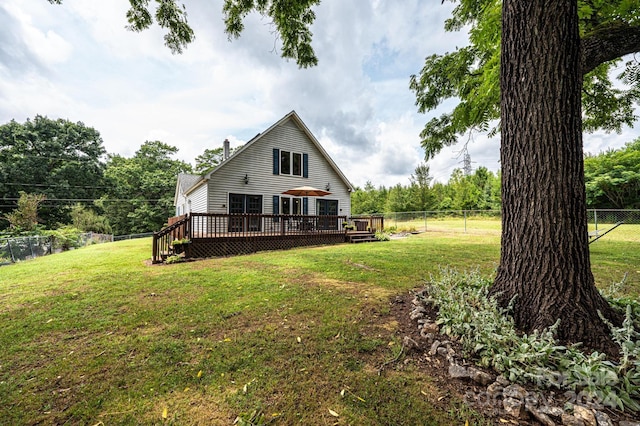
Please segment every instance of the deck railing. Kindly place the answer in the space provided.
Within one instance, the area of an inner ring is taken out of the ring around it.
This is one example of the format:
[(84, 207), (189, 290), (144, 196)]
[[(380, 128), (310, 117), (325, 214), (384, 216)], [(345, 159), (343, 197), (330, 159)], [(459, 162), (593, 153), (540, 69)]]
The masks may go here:
[(329, 235), (345, 234), (345, 227), (348, 223), (346, 216), (328, 215), (317, 216), (301, 215), (240, 214), (192, 213), (184, 216), (170, 219), (170, 225), (153, 235), (153, 263), (161, 262), (164, 257), (173, 254), (175, 250), (172, 243), (176, 240), (189, 240), (192, 245), (205, 240), (210, 244), (214, 244), (216, 239), (228, 241), (230, 239), (273, 239), (278, 237), (287, 238), (298, 238), (303, 241)]
[(227, 214), (191, 213), (191, 221), (190, 238), (212, 238), (233, 236), (238, 237), (259, 237), (266, 236), (329, 233), (344, 232), (344, 225), (346, 221), (346, 216), (324, 216), (290, 215), (248, 214)]
[(190, 219), (188, 215), (184, 215), (176, 218), (171, 218), (169, 222), (171, 224), (160, 231), (153, 233), (153, 249), (152, 262), (155, 263), (162, 262), (164, 256), (172, 252), (172, 242), (176, 240), (180, 240), (184, 238), (189, 238), (190, 232)]

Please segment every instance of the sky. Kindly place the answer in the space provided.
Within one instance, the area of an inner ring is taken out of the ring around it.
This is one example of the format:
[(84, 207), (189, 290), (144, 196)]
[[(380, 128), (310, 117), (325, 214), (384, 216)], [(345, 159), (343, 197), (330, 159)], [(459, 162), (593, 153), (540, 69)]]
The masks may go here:
[[(451, 99), (427, 114), (418, 114), (413, 92), (409, 89), (409, 76), (419, 73), (427, 55), (444, 53), (466, 45), (466, 33), (444, 33), (444, 22), (453, 10), (450, 2), (415, 0), (324, 0), (316, 10), (313, 45), (320, 64), (305, 70), (279, 56), (278, 43), (269, 20), (254, 14), (247, 17), (241, 38), (230, 41), (224, 31), (221, 0), (183, 0), (197, 39), (181, 55), (174, 55), (164, 46), (162, 30), (156, 26), (139, 34), (125, 30), (128, 0), (64, 0), (63, 5), (51, 5), (45, 0), (2, 0), (0, 7), (0, 125), (14, 119), (20, 123), (39, 115), (84, 123), (100, 132), (107, 152), (131, 157), (144, 141), (159, 140), (180, 149), (175, 158), (194, 164), (195, 158), (205, 150), (220, 147), (226, 137), (233, 147), (243, 144), (294, 109), (351, 182), (361, 188), (369, 181), (375, 186), (409, 185), (411, 175), (424, 158), (418, 134), (429, 119), (451, 110), (456, 102)], [(468, 147), (473, 169), (482, 166), (496, 172), (499, 168), (499, 139), (476, 133)], [(461, 145), (447, 148), (427, 162), (434, 180), (445, 183), (455, 168), (462, 168)], [(639, 136), (639, 131), (625, 128), (621, 135), (598, 133), (584, 136), (585, 151), (595, 154), (609, 148), (618, 148)]]

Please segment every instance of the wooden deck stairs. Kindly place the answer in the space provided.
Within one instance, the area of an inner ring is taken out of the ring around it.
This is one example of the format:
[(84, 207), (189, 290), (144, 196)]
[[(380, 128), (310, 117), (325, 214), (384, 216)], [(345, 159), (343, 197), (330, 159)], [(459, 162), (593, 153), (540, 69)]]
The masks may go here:
[(353, 232), (349, 232), (346, 236), (349, 243), (373, 242), (377, 242), (378, 240), (373, 232), (367, 231), (355, 231)]

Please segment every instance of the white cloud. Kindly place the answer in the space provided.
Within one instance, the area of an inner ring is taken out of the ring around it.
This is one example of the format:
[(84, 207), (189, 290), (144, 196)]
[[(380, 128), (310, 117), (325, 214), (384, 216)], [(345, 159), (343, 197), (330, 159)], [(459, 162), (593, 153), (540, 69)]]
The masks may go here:
[[(465, 43), (465, 34), (444, 33), (443, 25), (453, 6), (449, 3), (426, 6), (423, 0), (407, 0), (400, 5), (390, 0), (352, 2), (324, 0), (317, 10), (313, 44), (320, 60), (319, 66), (305, 70), (279, 57), (279, 45), (269, 21), (256, 14), (248, 15), (245, 30), (238, 40), (227, 41), (219, 2), (193, 0), (185, 4), (197, 38), (182, 55), (172, 55), (163, 43), (163, 31), (156, 26), (139, 34), (125, 30), (128, 1), (90, 2), (83, 0), (67, 0), (61, 5), (49, 5), (45, 0), (4, 0), (0, 7), (0, 124), (14, 118), (20, 122), (38, 114), (84, 122), (100, 131), (108, 152), (130, 156), (146, 140), (159, 139), (180, 149), (179, 158), (191, 162), (206, 148), (218, 147), (228, 137), (234, 147), (252, 138), (294, 108), (349, 178), (356, 186), (371, 181), (375, 186), (404, 184), (423, 158), (419, 134), (425, 122), (442, 111), (418, 115), (413, 94), (408, 88), (409, 76), (419, 72), (427, 54), (448, 52)], [(498, 170), (498, 142), (478, 135), (469, 147), (474, 167), (481, 165)], [(429, 162), (433, 177), (445, 182), (455, 167), (460, 167), (459, 146), (448, 148)], [(620, 146), (636, 132), (626, 131), (621, 135), (585, 135), (585, 149), (598, 152), (606, 146)]]

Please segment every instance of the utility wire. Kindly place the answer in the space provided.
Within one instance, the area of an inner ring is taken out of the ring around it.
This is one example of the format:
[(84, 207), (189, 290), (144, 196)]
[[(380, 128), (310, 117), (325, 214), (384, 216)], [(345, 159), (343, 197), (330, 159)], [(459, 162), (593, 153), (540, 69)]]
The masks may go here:
[(0, 185), (13, 186), (27, 186), (44, 187), (48, 187), (55, 188), (53, 187), (74, 188), (82, 188), (87, 189), (91, 188), (96, 189), (103, 189), (110, 188), (110, 186), (101, 186), (79, 185), (63, 185), (47, 184), (25, 183), (15, 183), (0, 183)]

